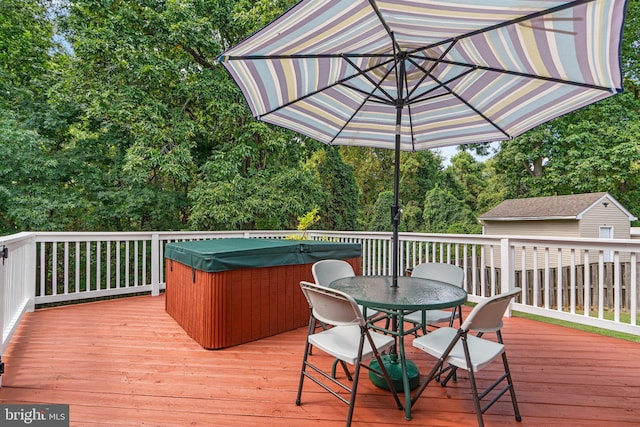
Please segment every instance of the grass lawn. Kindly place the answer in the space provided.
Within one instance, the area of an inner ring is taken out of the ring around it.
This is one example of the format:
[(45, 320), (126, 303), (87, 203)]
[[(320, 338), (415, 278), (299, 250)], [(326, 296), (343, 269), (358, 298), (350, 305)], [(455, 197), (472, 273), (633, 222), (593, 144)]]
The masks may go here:
[[(640, 336), (600, 328), (551, 318), (515, 311), (511, 312), (515, 316), (534, 320), (547, 323), (559, 325), (598, 334), (617, 338), (635, 342), (640, 342)], [(610, 321), (613, 320), (613, 312), (605, 312), (605, 318), (611, 317)], [(629, 323), (629, 317), (628, 313), (623, 313), (621, 316), (621, 321), (624, 322), (623, 314), (627, 317), (626, 322)], [(593, 312), (592, 315), (597, 318), (597, 312)], [(610, 313), (610, 317), (606, 315)]]

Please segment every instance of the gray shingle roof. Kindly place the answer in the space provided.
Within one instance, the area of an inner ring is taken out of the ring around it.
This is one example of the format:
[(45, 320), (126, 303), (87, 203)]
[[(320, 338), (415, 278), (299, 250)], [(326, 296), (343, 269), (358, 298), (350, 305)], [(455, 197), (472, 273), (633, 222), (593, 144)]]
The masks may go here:
[(517, 219), (565, 218), (566, 219), (578, 219), (578, 216), (603, 197), (609, 194), (605, 192), (572, 195), (556, 196), (506, 200), (479, 217), (480, 220)]

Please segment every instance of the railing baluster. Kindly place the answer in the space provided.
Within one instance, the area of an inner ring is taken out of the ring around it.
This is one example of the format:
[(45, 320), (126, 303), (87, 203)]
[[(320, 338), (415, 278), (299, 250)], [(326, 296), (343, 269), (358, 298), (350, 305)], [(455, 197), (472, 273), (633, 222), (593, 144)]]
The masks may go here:
[(115, 287), (117, 288), (121, 288), (121, 279), (120, 281), (121, 275), (121, 242), (122, 241), (118, 240), (115, 247), (116, 253), (116, 259), (115, 263), (116, 271), (116, 276), (115, 281), (116, 279)]
[(51, 295), (57, 295), (57, 270), (58, 272), (57, 264), (57, 242), (52, 242), (52, 260), (51, 265), (52, 263), (51, 276)]
[(107, 290), (112, 288), (111, 277), (111, 243), (108, 239), (106, 242), (106, 286)]
[(101, 279), (100, 275), (101, 271), (101, 245), (100, 241), (96, 241), (96, 253), (95, 257), (96, 271), (96, 290), (100, 290), (101, 288)]
[(521, 248), (521, 269), (520, 267), (521, 275), (521, 281), (520, 286), (522, 290), (521, 301), (525, 306), (528, 302), (527, 294), (528, 296), (527, 287), (527, 271), (526, 267), (527, 263), (526, 256), (526, 246), (523, 245)]
[(621, 277), (620, 256), (618, 251), (615, 251), (614, 254), (614, 322), (620, 322), (620, 314), (622, 307), (622, 298), (621, 281)]
[(68, 294), (69, 292), (69, 243), (65, 241), (64, 244), (64, 294)]
[(584, 257), (584, 271), (583, 275), (584, 283), (584, 317), (590, 317), (591, 305), (591, 285), (590, 262), (590, 252), (585, 250)]
[(135, 240), (134, 243), (134, 283), (133, 285), (137, 287), (139, 283), (139, 277), (138, 279), (139, 271), (139, 255), (138, 240)]
[(539, 296), (540, 288), (539, 277), (538, 254), (538, 249), (535, 245), (533, 248), (533, 307), (540, 307)]
[(557, 261), (556, 274), (557, 278), (556, 283), (557, 283), (556, 290), (557, 310), (562, 312), (563, 304), (563, 272), (562, 253), (562, 249), (557, 247)]
[(125, 246), (125, 287), (129, 287), (130, 281), (130, 242), (131, 241), (127, 240), (124, 242)]
[(544, 264), (545, 262), (544, 269), (545, 273), (544, 282), (544, 308), (549, 310), (550, 306), (550, 259), (549, 248), (544, 248)]
[(85, 251), (86, 263), (85, 274), (86, 286), (85, 290), (90, 292), (91, 288), (91, 242), (87, 240), (86, 245)]
[(75, 267), (75, 293), (79, 293), (80, 291), (80, 242), (76, 240), (75, 249), (75, 260), (76, 258)]
[(630, 293), (630, 325), (637, 325), (637, 309), (638, 311), (637, 302), (638, 295), (637, 288), (637, 255), (634, 251), (630, 257), (630, 291), (628, 290), (629, 295)]
[(570, 313), (575, 315), (576, 311), (576, 254), (575, 249), (571, 249), (571, 258), (570, 267), (571, 265), (570, 274)]
[(598, 278), (598, 299), (599, 297), (598, 306), (598, 319), (604, 319), (604, 303), (605, 299), (604, 292), (604, 252), (599, 250), (598, 259), (598, 273), (599, 271)]

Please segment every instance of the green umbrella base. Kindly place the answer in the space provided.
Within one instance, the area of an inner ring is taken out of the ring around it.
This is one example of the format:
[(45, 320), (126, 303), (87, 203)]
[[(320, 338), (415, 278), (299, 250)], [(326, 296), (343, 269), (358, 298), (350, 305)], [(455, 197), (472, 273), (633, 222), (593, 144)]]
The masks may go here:
[[(395, 389), (399, 392), (404, 392), (404, 387), (402, 377), (402, 368), (398, 356), (394, 354), (395, 355), (382, 355), (381, 357), (384, 365), (391, 379), (391, 381)], [(406, 366), (409, 382), (409, 387), (411, 391), (419, 385), (419, 371), (416, 365), (411, 360), (406, 360)], [(377, 386), (386, 390), (390, 390), (383, 376), (376, 373), (370, 370), (369, 375), (370, 380)], [(370, 364), (371, 368), (375, 369), (379, 369), (378, 361), (374, 359)]]

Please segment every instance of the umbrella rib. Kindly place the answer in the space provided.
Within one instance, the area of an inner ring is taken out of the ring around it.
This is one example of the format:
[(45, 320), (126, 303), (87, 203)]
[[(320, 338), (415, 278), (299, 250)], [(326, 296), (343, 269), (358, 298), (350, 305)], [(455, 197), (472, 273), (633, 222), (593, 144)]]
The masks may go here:
[[(465, 105), (484, 120), (497, 130), (504, 134), (507, 138), (511, 139), (514, 138), (494, 122), (477, 109), (454, 91), (449, 88), (446, 83), (441, 83), (434, 76), (434, 80), (438, 83), (452, 95)], [(457, 76), (458, 78), (462, 76)], [(471, 72), (472, 70), (468, 71)]]
[[(316, 90), (293, 100), (285, 103), (272, 110), (264, 112), (260, 117), (263, 117), (269, 114), (276, 112), (293, 104), (315, 95), (329, 88), (340, 85), (343, 85), (351, 89), (358, 90), (355, 88), (344, 83), (361, 75), (362, 75), (376, 85), (378, 85), (369, 79), (367, 73), (374, 69), (387, 64), (390, 60), (363, 70), (358, 67), (351, 61), (347, 59), (346, 55), (337, 55), (345, 60), (359, 72), (339, 80), (338, 80), (327, 86)], [(387, 71), (387, 76), (388, 74), (390, 71)], [(393, 99), (390, 96), (389, 99)], [(381, 97), (380, 99), (384, 101)]]
[(394, 55), (394, 59), (396, 56), (396, 51), (401, 51), (401, 49), (393, 35), (393, 32), (382, 15), (379, 9), (375, 0), (369, 0), (369, 3), (377, 17), (392, 41), (393, 45)]
[[(613, 88), (597, 85), (552, 77), (520, 72), (485, 66), (474, 64), (463, 63), (455, 61), (445, 60), (441, 60), (442, 63), (450, 65), (469, 67), (480, 70), (488, 71), (528, 78), (552, 82), (577, 86), (592, 89), (613, 92)], [(615, 88), (616, 92), (620, 92), (621, 88)]]
[(594, 2), (595, 0), (577, 0), (560, 5), (523, 16), (491, 26), (480, 29), (458, 36), (429, 45), (413, 49), (408, 54), (412, 54), (456, 41), (466, 39), (471, 37), (498, 29), (543, 16), (567, 9), (570, 9), (583, 4)]
[(319, 53), (317, 54), (286, 54), (280, 55), (276, 54), (268, 55), (257, 55), (253, 54), (247, 55), (221, 55), (217, 58), (219, 62), (235, 61), (260, 60), (287, 59), (339, 59), (347, 56), (353, 58), (388, 58), (390, 61), (394, 59), (393, 54), (385, 53), (342, 53), (328, 54)]
[[(358, 71), (357, 75), (361, 75), (371, 83), (374, 85), (374, 89), (369, 95), (374, 96), (373, 92), (378, 89), (387, 96), (388, 100), (393, 100), (393, 97), (386, 91), (381, 87), (381, 83), (387, 78), (391, 71), (394, 67), (388, 70), (381, 79), (377, 82), (372, 79), (369, 75), (369, 72), (374, 69), (387, 64), (379, 64), (365, 71), (360, 69), (357, 64), (352, 61), (345, 54), (344, 60), (348, 62), (352, 67)], [(363, 93), (368, 94), (365, 92), (345, 84), (345, 86)], [(384, 100), (384, 98), (378, 96), (379, 99)]]
[(593, 2), (597, 0), (575, 0), (575, 1), (540, 11), (518, 18), (475, 31), (468, 33), (463, 36), (457, 38), (457, 39), (468, 38), (473, 36), (518, 23), (567, 9), (574, 8), (579, 5)]
[(408, 60), (410, 60), (416, 67), (421, 69), (425, 73), (418, 82), (410, 92), (408, 92), (407, 97), (410, 98), (411, 96), (418, 88), (427, 77), (431, 76), (431, 73), (454, 46), (457, 42), (455, 39), (449, 46), (449, 47), (444, 50), (438, 59), (433, 61), (433, 63), (428, 70), (423, 68), (420, 64), (413, 60), (413, 58), (408, 56)]
[(447, 85), (452, 82), (461, 78), (474, 71), (472, 67), (456, 76), (451, 78), (445, 82), (441, 82), (436, 79), (438, 78), (432, 77), (434, 81), (439, 84), (437, 86), (421, 94), (420, 96), (410, 100), (411, 103), (416, 103), (432, 99), (443, 95), (438, 95), (431, 97), (426, 96), (438, 89), (443, 87), (451, 92)]
[[(332, 144), (359, 112), (363, 107), (372, 97), (382, 103), (389, 104), (389, 100), (393, 98), (380, 87), (381, 82), (391, 73), (391, 69), (388, 69), (382, 79), (377, 83), (370, 78), (365, 71), (360, 70), (358, 66), (345, 57), (345, 60), (351, 64), (356, 70), (361, 71), (361, 74), (373, 84), (374, 88), (370, 94), (360, 89), (344, 84), (343, 85), (349, 88), (365, 95), (365, 99), (354, 112), (331, 140), (329, 144)], [(374, 93), (378, 88), (390, 98), (387, 100), (374, 94)], [(377, 67), (373, 67), (370, 70)]]

